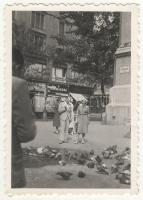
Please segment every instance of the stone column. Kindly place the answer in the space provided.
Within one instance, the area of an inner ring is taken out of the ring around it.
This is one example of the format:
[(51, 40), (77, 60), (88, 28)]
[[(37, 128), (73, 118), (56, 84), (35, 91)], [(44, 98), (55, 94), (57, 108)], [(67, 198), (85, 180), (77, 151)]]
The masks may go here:
[(131, 14), (127, 12), (122, 12), (120, 18), (120, 30), (119, 43), (119, 47), (116, 52), (115, 54), (116, 58), (115, 58), (114, 79), (114, 85), (110, 90), (110, 103), (107, 105), (106, 110), (106, 115), (107, 123), (118, 124), (125, 124), (129, 122), (130, 120), (130, 97), (131, 99), (130, 94), (131, 72)]

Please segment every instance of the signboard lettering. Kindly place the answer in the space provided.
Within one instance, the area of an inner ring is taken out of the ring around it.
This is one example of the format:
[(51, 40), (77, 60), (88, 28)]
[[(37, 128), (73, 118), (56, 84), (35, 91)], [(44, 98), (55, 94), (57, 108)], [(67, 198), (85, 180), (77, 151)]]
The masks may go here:
[(129, 66), (121, 66), (120, 69), (120, 73), (128, 73), (129, 71)]

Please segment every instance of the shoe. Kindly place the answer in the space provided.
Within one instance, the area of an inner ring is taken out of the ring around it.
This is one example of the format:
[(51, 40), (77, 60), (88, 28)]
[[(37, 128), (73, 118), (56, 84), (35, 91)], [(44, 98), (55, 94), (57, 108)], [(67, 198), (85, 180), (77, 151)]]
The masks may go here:
[(77, 144), (78, 144), (78, 141), (75, 141), (72, 143)]
[(60, 132), (57, 130), (53, 132), (56, 134), (58, 134)]
[(64, 141), (59, 141), (59, 145), (60, 144), (64, 143)]
[(82, 138), (81, 143), (84, 144), (85, 142), (84, 138), (83, 140)]

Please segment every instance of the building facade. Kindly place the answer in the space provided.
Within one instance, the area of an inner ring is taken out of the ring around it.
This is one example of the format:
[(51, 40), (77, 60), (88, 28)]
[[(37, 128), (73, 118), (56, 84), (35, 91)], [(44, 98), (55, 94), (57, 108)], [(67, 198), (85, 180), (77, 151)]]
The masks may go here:
[(37, 112), (43, 111), (44, 107), (40, 106), (40, 105), (44, 103), (39, 103), (39, 108), (37, 108), (39, 99), (42, 99), (41, 102), (46, 101), (47, 109), (51, 110), (50, 106), (54, 104), (55, 98), (60, 95), (66, 96), (69, 92), (84, 94), (88, 96), (92, 95), (93, 91), (93, 86), (91, 82), (91, 78), (78, 72), (74, 70), (70, 63), (65, 65), (59, 64), (53, 64), (52, 55), (59, 47), (57, 42), (55, 36), (66, 36), (70, 37), (70, 35), (65, 33), (70, 29), (60, 18), (60, 12), (21, 11), (13, 11), (12, 15), (13, 19), (13, 29), (16, 25), (16, 30), (13, 31), (13, 46), (16, 42), (20, 44), (23, 51), (25, 64), (25, 79), (29, 82), (29, 86), (31, 98), (35, 97), (34, 103), (32, 104), (36, 105)]

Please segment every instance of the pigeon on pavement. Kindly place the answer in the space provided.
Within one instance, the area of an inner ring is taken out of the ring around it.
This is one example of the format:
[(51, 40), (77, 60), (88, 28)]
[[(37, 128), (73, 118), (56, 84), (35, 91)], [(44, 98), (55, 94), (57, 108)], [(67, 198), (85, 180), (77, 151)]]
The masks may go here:
[(69, 180), (72, 174), (71, 172), (66, 171), (64, 172), (57, 172), (56, 174), (60, 176), (65, 180)]
[(66, 165), (66, 162), (63, 160), (61, 160), (57, 163), (60, 163), (58, 164), (62, 166)]
[(87, 167), (90, 168), (94, 168), (95, 164), (95, 162), (91, 161), (87, 163)]
[(79, 179), (80, 178), (84, 178), (86, 175), (83, 171), (79, 171), (78, 174)]

